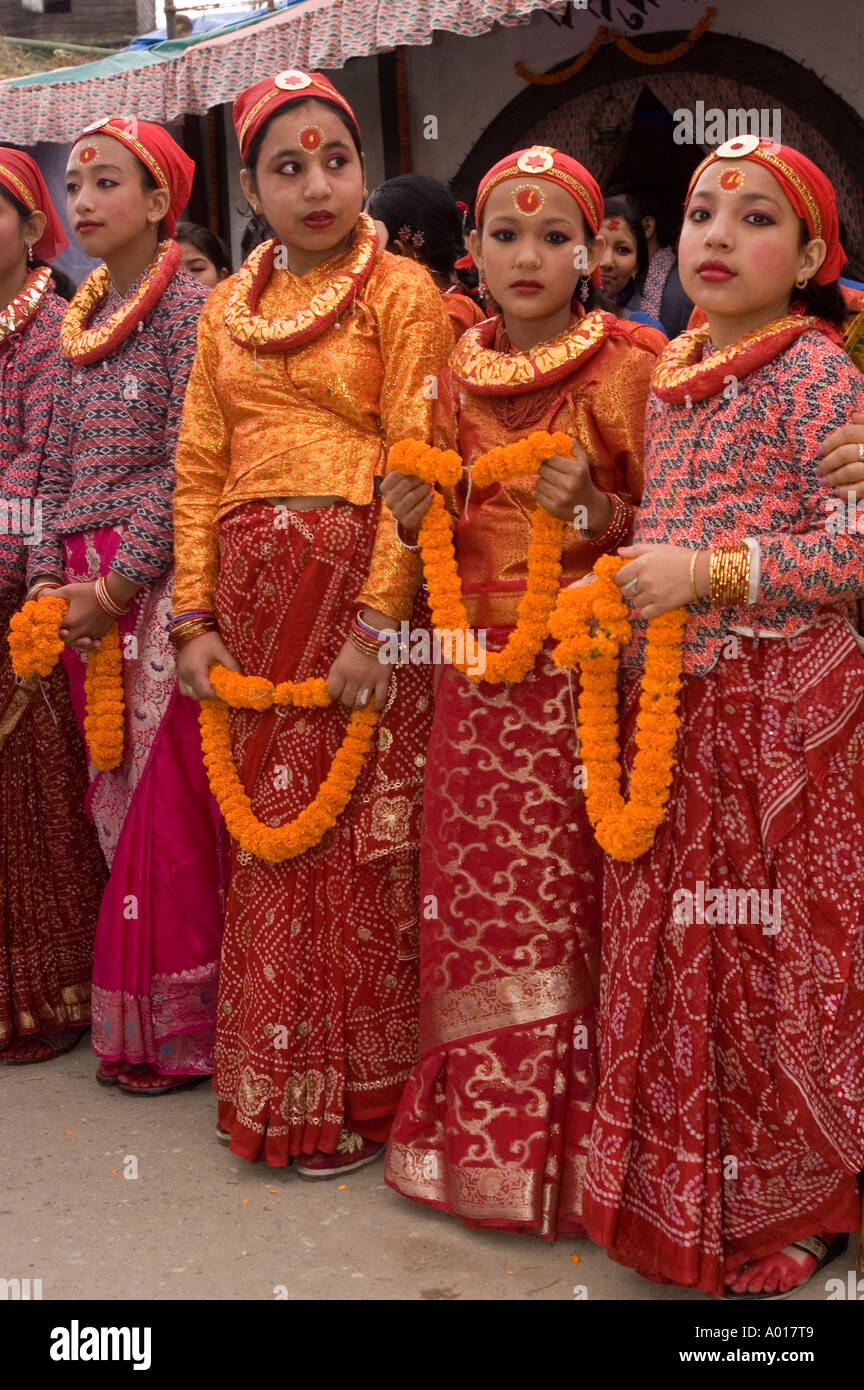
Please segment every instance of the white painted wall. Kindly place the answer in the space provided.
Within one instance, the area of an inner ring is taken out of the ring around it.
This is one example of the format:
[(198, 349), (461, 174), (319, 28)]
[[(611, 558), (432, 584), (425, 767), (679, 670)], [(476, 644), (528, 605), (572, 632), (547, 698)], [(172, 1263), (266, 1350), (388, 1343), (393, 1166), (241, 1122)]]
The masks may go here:
[[(526, 85), (513, 69), (519, 59), (542, 72), (582, 50), (582, 42), (575, 42), (567, 30), (556, 30), (561, 48), (544, 62), (528, 61), (525, 32), (521, 27), (501, 29), (475, 39), (438, 32), (432, 45), (407, 50), (414, 167), (448, 182), (488, 125)], [(718, 11), (710, 30), (765, 44), (813, 70), (832, 90), (864, 114), (864, 0), (725, 0), (713, 0)], [(423, 119), (428, 114), (437, 114), (439, 125), (437, 141), (423, 139)], [(534, 37), (527, 42), (536, 52)], [(694, 16), (704, 12), (700, 4)]]
[[(474, 39), (438, 32), (431, 45), (406, 49), (413, 168), (449, 182), (486, 128), (525, 85), (513, 69), (519, 58), (541, 71), (580, 52), (584, 41), (565, 30), (555, 28), (542, 16), (552, 35), (547, 57), (537, 59), (538, 41), (534, 33), (527, 37), (523, 27), (501, 28)], [(711, 32), (746, 38), (785, 53), (814, 72), (853, 107), (864, 114), (864, 0), (719, 0), (712, 1), (720, 13), (713, 19)], [(369, 187), (374, 187), (384, 178), (382, 137), (379, 112), (377, 59), (358, 59), (327, 75), (354, 106), (363, 133)], [(233, 208), (242, 204), (237, 175), (239, 168), (229, 110), (226, 106), (232, 187), (232, 250), (239, 265), (239, 241), (246, 219)], [(438, 117), (437, 139), (424, 139), (424, 121), (429, 114)], [(702, 4), (694, 5), (694, 20), (704, 12)]]

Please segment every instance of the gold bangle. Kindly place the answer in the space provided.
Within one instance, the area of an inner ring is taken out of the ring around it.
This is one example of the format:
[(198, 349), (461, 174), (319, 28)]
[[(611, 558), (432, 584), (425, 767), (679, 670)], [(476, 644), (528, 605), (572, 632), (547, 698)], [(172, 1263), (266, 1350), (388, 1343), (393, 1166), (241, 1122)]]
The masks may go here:
[(695, 567), (701, 551), (697, 548), (692, 555), (689, 567), (689, 580), (691, 593), (693, 602), (698, 602), (700, 597), (697, 591), (695, 580)]
[(211, 619), (196, 619), (176, 625), (169, 633), (169, 639), (176, 650), (199, 637), (218, 630), (215, 620)]

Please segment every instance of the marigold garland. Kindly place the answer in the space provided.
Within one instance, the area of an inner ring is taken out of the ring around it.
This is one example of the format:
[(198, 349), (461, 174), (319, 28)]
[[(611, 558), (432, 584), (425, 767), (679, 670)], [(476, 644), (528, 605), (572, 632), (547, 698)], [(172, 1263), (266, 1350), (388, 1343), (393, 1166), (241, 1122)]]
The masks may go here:
[(323, 707), (331, 702), (325, 678), (275, 684), (263, 678), (242, 675), (217, 664), (210, 669), (210, 680), (220, 699), (201, 701), (199, 717), (203, 755), (211, 789), (219, 805), (229, 832), (241, 849), (269, 862), (279, 863), (302, 854), (322, 840), (348, 804), (370, 749), (373, 731), (379, 716), (371, 707), (352, 713), (341, 745), (313, 801), (291, 821), (279, 826), (266, 826), (255, 815), (234, 763), (229, 726), (229, 708), (264, 710), (277, 706)]
[(586, 808), (598, 842), (613, 859), (630, 862), (648, 851), (664, 818), (671, 789), (679, 725), (678, 696), (682, 682), (684, 629), (688, 612), (681, 607), (648, 621), (643, 674), (635, 736), (636, 748), (627, 800), (621, 795), (621, 763), (617, 680), (621, 649), (630, 639), (632, 632), (627, 605), (613, 577), (626, 561), (606, 554), (594, 566), (595, 582), (562, 590), (550, 627), (552, 635), (560, 640), (552, 655), (559, 667), (578, 669), (580, 677), (577, 723), (581, 759), (586, 771)]
[[(532, 514), (526, 587), (518, 607), (516, 624), (500, 652), (487, 652), (484, 672), (470, 669), (466, 661), (452, 663), (474, 683), (520, 683), (532, 669), (549, 631), (549, 622), (560, 591), (564, 523), (537, 506)], [(457, 634), (467, 634), (468, 622), (455, 559), (451, 523), (440, 494), (434, 492), (431, 506), (422, 520), (418, 536), (427, 585), (433, 626)], [(493, 449), (476, 459), (470, 472), (473, 484), (482, 487), (535, 473), (546, 459), (571, 452), (572, 439), (562, 432), (535, 431), (516, 443)], [(461, 475), (461, 458), (453, 451), (440, 451), (413, 439), (398, 442), (390, 452), (387, 469), (423, 478), (432, 485), (453, 486)]]
[(564, 68), (552, 73), (535, 73), (519, 61), (514, 66), (514, 70), (524, 80), (534, 85), (560, 85), (569, 80), (584, 68), (606, 42), (613, 42), (621, 52), (635, 61), (647, 66), (660, 66), (673, 62), (686, 55), (695, 45), (709, 27), (717, 12), (714, 7), (709, 7), (704, 15), (692, 28), (685, 39), (670, 48), (657, 52), (640, 49), (626, 37), (613, 28), (603, 25), (599, 26), (590, 44), (570, 63)]
[(101, 639), (100, 649), (88, 653), (85, 677), (85, 707), (84, 732), (91, 760), (99, 770), (106, 771), (119, 767), (123, 760), (124, 746), (124, 720), (125, 708), (123, 678), (123, 657), (118, 627), (114, 622)]
[[(118, 627), (113, 623), (101, 640), (100, 649), (89, 652), (85, 680), (85, 735), (91, 762), (100, 771), (112, 770), (122, 764), (124, 748), (124, 705), (122, 655)], [(20, 611), (12, 616), (8, 638), (13, 670), (20, 679), (49, 676), (65, 646), (59, 634), (68, 605), (64, 599), (46, 593), (40, 598), (26, 602)]]

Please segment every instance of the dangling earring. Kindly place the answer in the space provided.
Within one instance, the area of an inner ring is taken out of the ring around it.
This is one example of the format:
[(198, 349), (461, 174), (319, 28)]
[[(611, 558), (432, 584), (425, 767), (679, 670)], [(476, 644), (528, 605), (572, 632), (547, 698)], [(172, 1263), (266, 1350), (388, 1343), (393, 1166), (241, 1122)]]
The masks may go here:
[(582, 275), (584, 276), (580, 276), (579, 291), (579, 297), (583, 304), (588, 302), (590, 290), (590, 282), (589, 277)]
[(482, 299), (486, 299), (490, 297), (488, 286), (484, 279), (480, 278), (478, 285), (478, 291)]
[(27, 242), (27, 258), (28, 264), (32, 264), (34, 260), (33, 246), (31, 242)]
[(364, 200), (368, 199), (369, 193), (368, 186), (367, 188), (364, 183), (362, 194)]
[(807, 276), (803, 274), (796, 278), (795, 285), (799, 290), (803, 290), (807, 288), (809, 281)]

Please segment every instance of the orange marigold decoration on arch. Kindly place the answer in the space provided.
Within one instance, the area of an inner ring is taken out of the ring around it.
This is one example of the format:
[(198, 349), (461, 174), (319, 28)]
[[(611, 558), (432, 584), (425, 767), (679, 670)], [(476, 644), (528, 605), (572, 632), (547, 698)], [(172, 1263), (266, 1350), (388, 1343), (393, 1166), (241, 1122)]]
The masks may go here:
[(313, 801), (291, 821), (279, 826), (267, 826), (256, 817), (235, 765), (230, 739), (229, 708), (253, 709), (260, 712), (275, 706), (323, 707), (331, 703), (325, 678), (275, 684), (261, 677), (240, 675), (218, 664), (210, 669), (210, 681), (220, 699), (201, 701), (199, 717), (203, 755), (212, 792), (218, 802), (229, 833), (243, 850), (269, 862), (279, 863), (302, 854), (320, 842), (347, 806), (370, 750), (373, 731), (379, 716), (371, 707), (351, 714), (342, 744), (334, 758), (329, 771)]
[[(113, 623), (101, 640), (100, 649), (89, 652), (85, 680), (85, 735), (92, 764), (100, 771), (110, 771), (122, 764), (124, 749), (124, 702), (122, 655), (119, 632)], [(62, 652), (64, 644), (59, 634), (68, 605), (64, 599), (46, 593), (40, 598), (26, 602), (20, 611), (12, 616), (8, 640), (14, 673), (21, 679), (49, 676)]]
[[(526, 588), (518, 607), (516, 625), (500, 652), (487, 652), (485, 672), (472, 671), (464, 661), (452, 663), (474, 683), (520, 683), (531, 671), (549, 633), (549, 621), (560, 591), (564, 523), (537, 506), (532, 514)], [(451, 523), (440, 494), (434, 491), (432, 505), (420, 525), (419, 538), (433, 626), (455, 634), (469, 627), (455, 559)], [(546, 459), (571, 452), (572, 439), (562, 432), (535, 431), (516, 443), (491, 450), (477, 458), (471, 469), (472, 484), (481, 487), (535, 473)], [(458, 453), (433, 448), (411, 438), (397, 443), (389, 453), (388, 470), (419, 477), (432, 485), (453, 486), (461, 477), (462, 461)]]
[(614, 859), (630, 862), (648, 851), (664, 818), (672, 784), (680, 717), (678, 703), (683, 667), (683, 634), (688, 612), (680, 607), (647, 622), (645, 661), (635, 735), (636, 750), (627, 799), (623, 798), (618, 705), (618, 674), (621, 650), (630, 639), (632, 632), (627, 605), (613, 577), (626, 561), (606, 554), (594, 566), (595, 581), (563, 590), (550, 625), (552, 635), (560, 640), (552, 655), (558, 667), (578, 670), (580, 678), (577, 721), (581, 760), (586, 772), (586, 808), (599, 845)]

